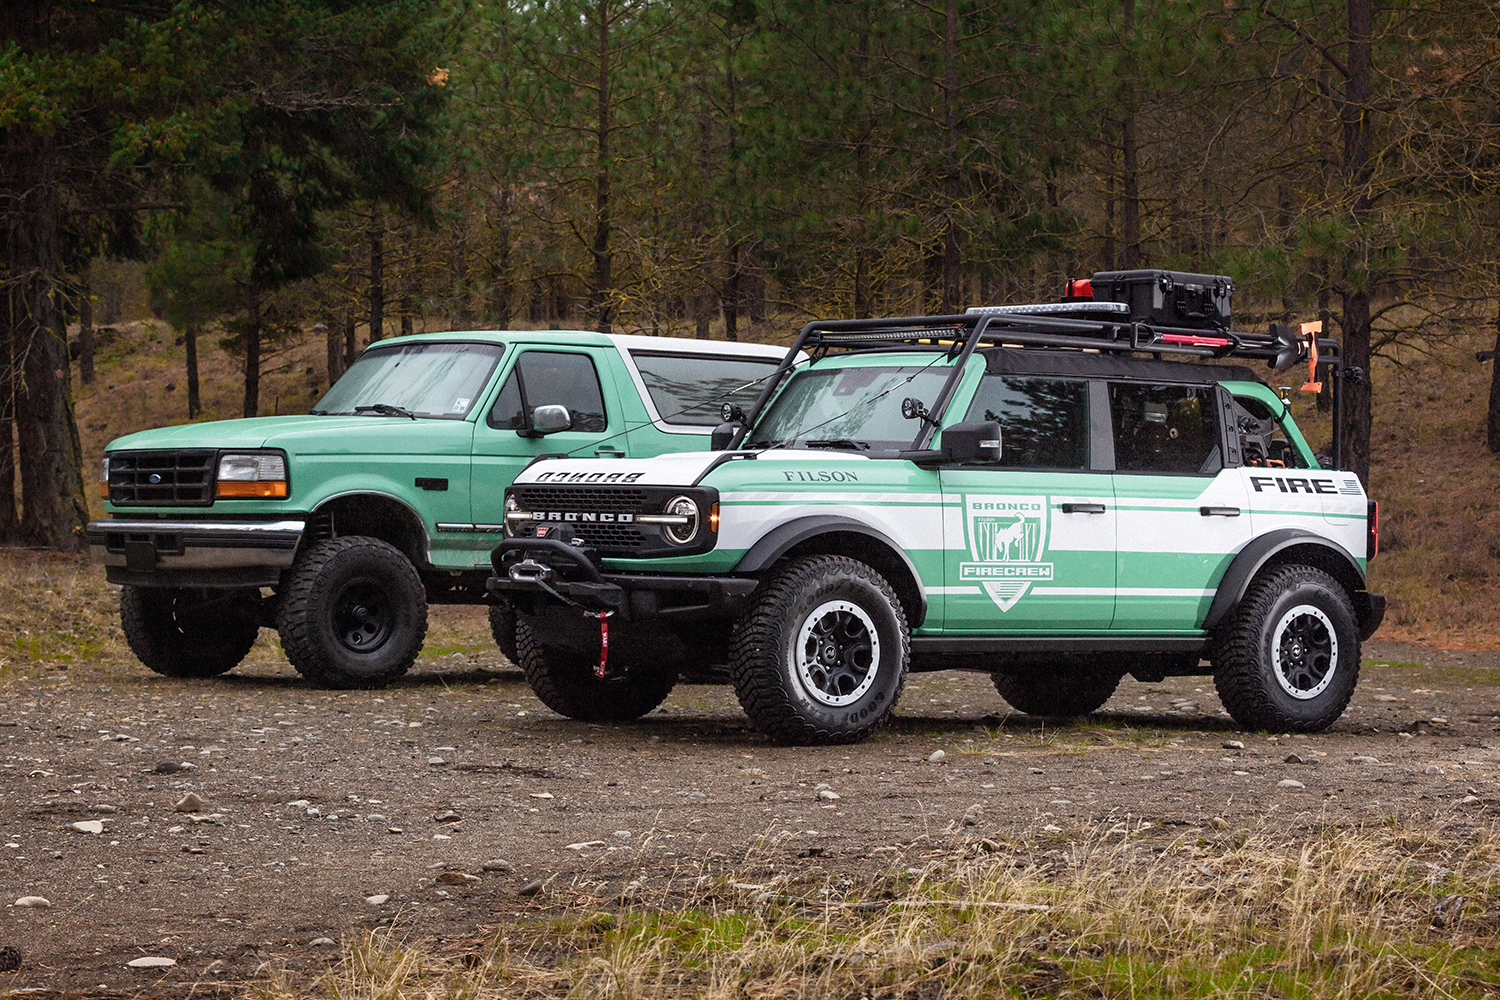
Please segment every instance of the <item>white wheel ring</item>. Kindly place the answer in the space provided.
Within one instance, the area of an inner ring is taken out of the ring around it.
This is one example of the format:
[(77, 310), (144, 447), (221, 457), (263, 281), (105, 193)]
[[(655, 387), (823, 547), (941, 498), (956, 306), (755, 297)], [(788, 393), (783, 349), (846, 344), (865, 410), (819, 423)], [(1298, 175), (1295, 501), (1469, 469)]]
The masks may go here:
[[(872, 686), (879, 673), (881, 648), (878, 630), (872, 618), (864, 609), (848, 601), (835, 600), (826, 602), (814, 609), (804, 617), (792, 649), (797, 675), (802, 688), (811, 699), (831, 707), (843, 707), (858, 701)], [(829, 665), (821, 656), (826, 650), (826, 644), (820, 644), (815, 634), (828, 618), (837, 615), (847, 615), (856, 620), (868, 638), (870, 649), (870, 662), (859, 683), (849, 693), (837, 694), (826, 690), (815, 678), (815, 673), (824, 673)]]
[[(1292, 698), (1299, 700), (1313, 700), (1327, 689), (1338, 672), (1338, 636), (1333, 624), (1324, 610), (1310, 604), (1301, 604), (1290, 609), (1281, 617), (1272, 631), (1270, 642), (1272, 673), (1281, 689)], [(1327, 633), (1329, 668), (1316, 685), (1307, 689), (1297, 688), (1287, 679), (1282, 660), (1282, 643), (1289, 625), (1295, 620), (1302, 617), (1310, 617), (1316, 619)]]

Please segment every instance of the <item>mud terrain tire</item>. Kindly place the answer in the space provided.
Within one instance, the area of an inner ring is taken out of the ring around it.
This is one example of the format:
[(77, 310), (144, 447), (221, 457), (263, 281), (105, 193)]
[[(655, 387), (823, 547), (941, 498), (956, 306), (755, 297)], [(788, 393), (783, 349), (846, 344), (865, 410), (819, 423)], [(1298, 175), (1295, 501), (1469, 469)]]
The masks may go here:
[(507, 604), (491, 604), (488, 609), (489, 624), (494, 641), (504, 656), (513, 664), (519, 665), (519, 656), (517, 640), (517, 619), (514, 611)]
[(1360, 642), (1353, 604), (1339, 583), (1325, 571), (1302, 564), (1279, 567), (1255, 582), (1217, 639), (1214, 658), (1214, 681), (1221, 701), (1234, 720), (1246, 729), (1276, 732), (1317, 732), (1332, 724), (1347, 707), (1357, 682), (1360, 663)]
[(131, 651), (152, 671), (172, 678), (199, 679), (221, 675), (241, 662), (254, 644), (259, 630), (259, 591), (252, 589), (230, 589), (153, 588), (128, 586), (122, 587), (120, 609), (122, 627)]
[(551, 710), (568, 718), (592, 722), (617, 722), (630, 721), (645, 715), (664, 701), (676, 683), (676, 672), (640, 665), (632, 665), (620, 676), (601, 679), (596, 676), (597, 657), (544, 645), (525, 620), (518, 620), (515, 632), (518, 656), (516, 661), (523, 671), (534, 693)]
[(317, 543), (300, 557), (287, 574), (278, 616), (278, 629), (287, 658), (298, 671), (315, 683), (337, 688), (372, 688), (382, 686), (409, 670), (422, 646), (427, 628), (426, 591), (414, 567), (402, 552), (384, 541), (364, 536), (347, 536)]
[(848, 744), (865, 738), (888, 719), (903, 690), (909, 663), (909, 634), (903, 610), (891, 586), (871, 567), (850, 557), (822, 555), (795, 559), (768, 579), (734, 628), (730, 647), (730, 670), (738, 699), (755, 727), (781, 744)]

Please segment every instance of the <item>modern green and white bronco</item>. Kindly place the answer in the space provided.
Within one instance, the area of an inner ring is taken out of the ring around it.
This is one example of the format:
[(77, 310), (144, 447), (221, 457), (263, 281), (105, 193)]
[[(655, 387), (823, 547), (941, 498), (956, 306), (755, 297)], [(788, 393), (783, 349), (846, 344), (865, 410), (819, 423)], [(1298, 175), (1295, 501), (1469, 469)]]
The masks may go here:
[(972, 309), (964, 315), (808, 323), (782, 364), (786, 372), (746, 413), (727, 405), (715, 451), (638, 460), (541, 460), (527, 467), (506, 494), (507, 539), (494, 550), (490, 588), (517, 610), (519, 661), (538, 696), (556, 712), (586, 721), (635, 719), (661, 703), (680, 674), (723, 663), (745, 711), (763, 733), (787, 743), (843, 743), (866, 737), (892, 713), (910, 670), (968, 669), (989, 672), (1002, 698), (1026, 714), (1078, 715), (1100, 708), (1126, 672), (1144, 681), (1211, 672), (1227, 711), (1245, 728), (1309, 732), (1329, 726), (1347, 706), (1358, 677), (1361, 643), (1381, 623), (1385, 599), (1366, 590), (1366, 565), (1376, 552), (1376, 511), (1354, 473), (1322, 467), (1277, 394), (1247, 368), (1211, 363), (1223, 357), (1263, 359), (1280, 370), (1309, 361), (1309, 379), (1359, 377), (1341, 367), (1336, 344), (1308, 326), (1257, 334), (1230, 332), (1226, 323), (1177, 328), (1128, 300)]
[[(99, 473), (108, 519), (89, 524), (88, 541), (111, 582), (122, 585), (121, 620), (130, 647), (149, 669), (174, 677), (211, 677), (231, 669), (246, 656), (262, 625), (276, 627), (290, 663), (312, 680), (334, 686), (377, 686), (407, 671), (424, 643), (428, 603), (485, 603), (490, 551), (502, 534), (501, 493), (520, 469), (542, 453), (636, 456), (707, 447), (723, 401), (750, 401), (783, 358), (780, 348), (567, 331), (446, 333), (388, 339), (369, 347), (308, 414), (191, 424), (134, 433), (109, 444)], [(514, 620), (505, 606), (491, 608), (491, 629), (502, 650), (515, 659)]]

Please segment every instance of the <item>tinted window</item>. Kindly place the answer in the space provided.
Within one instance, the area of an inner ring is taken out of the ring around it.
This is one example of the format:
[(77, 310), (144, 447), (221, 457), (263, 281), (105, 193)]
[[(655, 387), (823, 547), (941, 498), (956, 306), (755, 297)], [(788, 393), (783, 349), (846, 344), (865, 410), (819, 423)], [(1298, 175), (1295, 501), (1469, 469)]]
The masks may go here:
[(965, 418), (970, 421), (989, 420), (1000, 422), (1002, 447), (1000, 464), (1007, 467), (1082, 469), (1087, 467), (1089, 454), (1088, 385), (1082, 381), (985, 375)]
[(371, 349), (362, 354), (314, 407), (312, 413), (353, 414), (356, 407), (380, 404), (403, 407), (418, 416), (463, 419), (470, 411), (471, 405), (486, 385), (503, 350), (500, 345), (455, 343), (424, 343)]
[(721, 421), (720, 410), (723, 403), (738, 403), (748, 411), (763, 387), (761, 380), (774, 373), (781, 360), (771, 358), (751, 359), (714, 356), (630, 352), (659, 415), (667, 422), (703, 426), (715, 426)]
[(1124, 471), (1150, 471), (1189, 474), (1216, 473), (1222, 466), (1215, 390), (1207, 387), (1166, 385), (1110, 384), (1110, 395), (1117, 469)]
[(517, 430), (529, 429), (532, 423), (531, 414), (538, 405), (564, 405), (572, 417), (571, 431), (602, 432), (607, 425), (599, 380), (591, 358), (582, 354), (541, 351), (528, 351), (519, 357), (489, 415), (488, 422), (493, 427)]

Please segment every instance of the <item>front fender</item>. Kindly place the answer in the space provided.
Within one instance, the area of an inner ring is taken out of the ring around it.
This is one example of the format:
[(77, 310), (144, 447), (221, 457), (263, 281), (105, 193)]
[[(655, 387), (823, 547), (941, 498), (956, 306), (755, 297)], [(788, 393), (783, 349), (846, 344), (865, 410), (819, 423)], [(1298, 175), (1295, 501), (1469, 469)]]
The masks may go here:
[[(751, 574), (763, 571), (776, 563), (779, 559), (798, 545), (822, 535), (837, 534), (855, 534), (871, 539), (899, 560), (909, 578), (910, 586), (908, 590), (916, 604), (911, 627), (915, 628), (926, 619), (927, 601), (919, 573), (904, 549), (885, 534), (859, 521), (839, 515), (811, 515), (792, 520), (777, 526), (752, 545), (733, 569), (734, 573)], [(848, 553), (857, 559), (860, 553)], [(889, 581), (895, 586), (902, 581)]]

